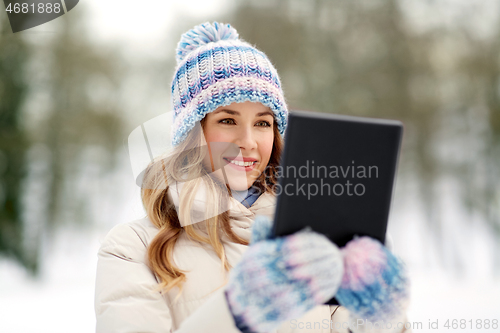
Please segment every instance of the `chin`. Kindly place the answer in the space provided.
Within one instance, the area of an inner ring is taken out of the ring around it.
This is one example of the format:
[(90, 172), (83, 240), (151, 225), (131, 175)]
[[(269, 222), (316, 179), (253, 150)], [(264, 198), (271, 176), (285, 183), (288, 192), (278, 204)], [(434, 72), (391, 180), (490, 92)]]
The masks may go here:
[(235, 181), (233, 180), (229, 180), (229, 186), (231, 190), (241, 191), (248, 190), (252, 185), (255, 180), (251, 180), (247, 179), (246, 181), (240, 180)]
[(230, 182), (229, 186), (231, 190), (240, 191), (248, 190), (248, 189), (251, 185), (250, 183), (250, 185), (247, 183), (234, 183)]

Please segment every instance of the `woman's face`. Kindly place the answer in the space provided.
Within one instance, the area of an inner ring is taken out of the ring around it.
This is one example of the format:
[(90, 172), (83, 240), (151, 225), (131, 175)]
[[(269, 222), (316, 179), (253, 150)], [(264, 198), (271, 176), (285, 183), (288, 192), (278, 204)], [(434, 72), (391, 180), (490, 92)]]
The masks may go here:
[(204, 122), (203, 130), (209, 149), (210, 156), (206, 156), (204, 163), (207, 170), (212, 170), (217, 178), (228, 184), (231, 189), (239, 191), (248, 189), (266, 168), (271, 155), (274, 139), (274, 116), (272, 111), (261, 103), (249, 102), (235, 103), (221, 107), (206, 115)]

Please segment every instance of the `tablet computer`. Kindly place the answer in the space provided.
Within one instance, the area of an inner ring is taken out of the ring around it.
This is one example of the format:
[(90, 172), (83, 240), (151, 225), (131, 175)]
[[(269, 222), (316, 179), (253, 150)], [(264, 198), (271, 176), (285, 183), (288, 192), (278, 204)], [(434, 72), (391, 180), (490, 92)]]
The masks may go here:
[[(277, 199), (273, 230), (276, 236), (288, 235), (307, 227), (326, 236), (341, 248), (355, 236), (369, 236), (378, 240), (384, 244), (403, 130), (403, 124), (399, 121), (300, 111), (292, 111), (289, 115), (289, 122), (284, 140), (284, 148), (277, 173), (279, 181), (276, 187)], [(326, 304), (338, 304), (334, 298)]]

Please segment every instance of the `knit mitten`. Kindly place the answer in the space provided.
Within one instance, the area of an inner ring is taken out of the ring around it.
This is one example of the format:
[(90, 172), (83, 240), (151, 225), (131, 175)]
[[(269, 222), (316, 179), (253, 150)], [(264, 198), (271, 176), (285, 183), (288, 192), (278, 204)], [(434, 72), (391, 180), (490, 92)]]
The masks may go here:
[[(335, 296), (339, 303), (350, 311), (351, 321), (358, 323), (350, 329), (354, 332), (384, 332), (386, 327), (394, 333), (397, 322), (405, 320), (409, 296), (409, 283), (403, 263), (378, 241), (369, 237), (360, 237), (351, 241), (341, 249), (344, 260), (344, 274), (341, 285)], [(376, 329), (374, 330), (375, 323), (378, 323)]]
[(250, 246), (236, 266), (232, 269), (225, 292), (229, 307), (232, 313), (237, 327), (243, 332), (268, 332), (276, 328), (286, 320), (297, 319), (316, 306), (324, 303), (333, 297), (339, 286), (343, 275), (343, 263), (340, 251), (327, 237), (310, 230), (303, 230), (288, 236), (271, 239), (271, 232), (272, 222), (266, 217), (260, 216), (255, 219), (252, 232), (252, 241)]

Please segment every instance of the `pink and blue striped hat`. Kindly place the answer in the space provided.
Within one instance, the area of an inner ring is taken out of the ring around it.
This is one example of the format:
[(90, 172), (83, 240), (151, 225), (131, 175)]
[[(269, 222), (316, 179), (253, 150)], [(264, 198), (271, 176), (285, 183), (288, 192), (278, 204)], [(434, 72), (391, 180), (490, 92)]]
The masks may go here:
[(268, 107), (273, 111), (280, 134), (283, 135), (286, 129), (288, 112), (278, 73), (266, 55), (248, 43), (240, 39), (237, 31), (228, 24), (206, 22), (195, 27), (182, 35), (176, 51), (177, 68), (172, 83), (172, 95), (174, 114), (172, 133), (172, 145), (176, 146), (184, 140), (195, 125), (209, 113), (221, 106), (248, 101), (259, 102)]

